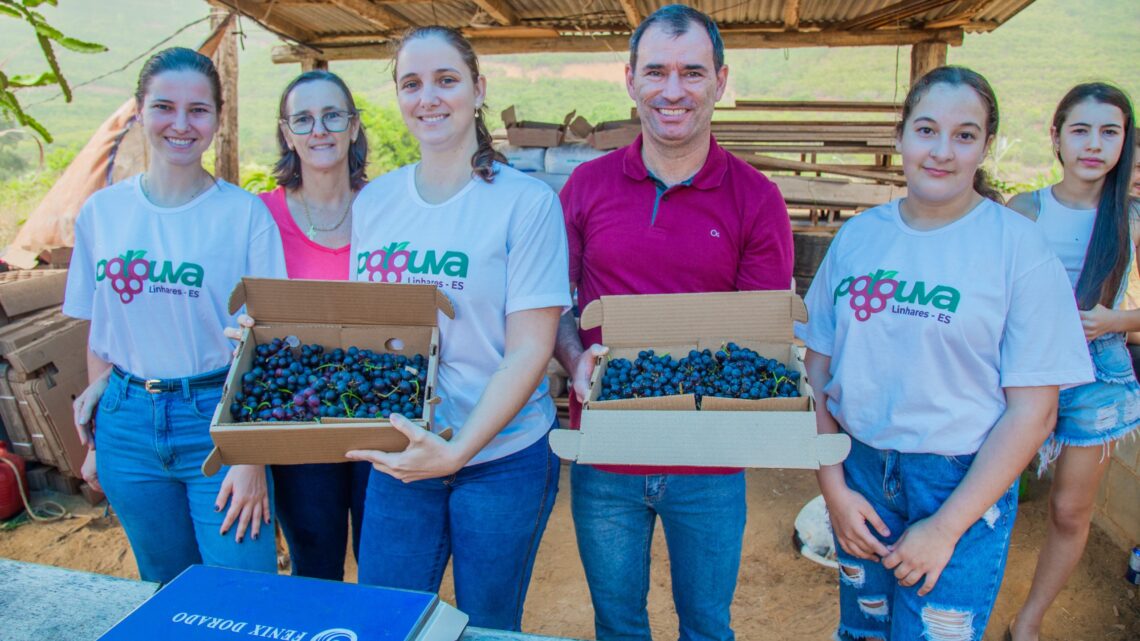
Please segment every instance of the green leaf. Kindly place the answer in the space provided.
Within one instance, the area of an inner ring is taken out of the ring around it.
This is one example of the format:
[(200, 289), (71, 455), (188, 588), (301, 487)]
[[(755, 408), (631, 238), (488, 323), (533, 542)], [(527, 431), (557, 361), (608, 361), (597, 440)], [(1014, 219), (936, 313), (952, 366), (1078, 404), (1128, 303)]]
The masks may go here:
[(8, 85), (12, 87), (39, 87), (57, 83), (57, 76), (52, 72), (42, 72), (39, 76), (12, 76), (8, 81)]
[(60, 38), (53, 38), (62, 46), (70, 50), (81, 53), (99, 53), (107, 51), (109, 49), (102, 44), (84, 41), (65, 36)]
[(11, 7), (5, 3), (0, 5), (0, 15), (6, 15), (15, 18), (23, 18), (23, 14), (22, 14), (17, 10)]
[(43, 36), (57, 41), (65, 37), (60, 31), (46, 23), (38, 20), (34, 20), (33, 25), (37, 33)]
[(42, 4), (49, 4), (53, 6), (58, 6), (57, 0), (23, 0), (24, 6), (29, 8), (33, 8), (38, 6)]

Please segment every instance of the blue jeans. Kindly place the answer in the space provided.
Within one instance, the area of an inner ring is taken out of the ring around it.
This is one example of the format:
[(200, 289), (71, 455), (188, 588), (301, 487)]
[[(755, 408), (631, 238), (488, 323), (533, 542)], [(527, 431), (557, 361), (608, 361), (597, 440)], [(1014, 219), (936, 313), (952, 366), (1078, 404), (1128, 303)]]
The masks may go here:
[[(1002, 580), (1017, 507), (1017, 481), (958, 540), (953, 554), (933, 590), (922, 598), (917, 595), (923, 581), (909, 588), (900, 586), (893, 573), (880, 563), (852, 557), (837, 544), (840, 584), (840, 621), (837, 638), (843, 641), (865, 638), (904, 641), (919, 639), (962, 639), (981, 640)], [(852, 450), (843, 465), (848, 486), (866, 498), (889, 529), (891, 537), (878, 537), (887, 545), (893, 544), (909, 526), (934, 514), (963, 480), (975, 455), (953, 456), (906, 453), (872, 448), (852, 438)]]
[(263, 524), (257, 540), (248, 531), (240, 544), (234, 541), (235, 524), (224, 537), (218, 533), (227, 510), (215, 511), (214, 504), (228, 467), (212, 477), (204, 477), (199, 468), (213, 447), (208, 424), (221, 397), (221, 387), (153, 393), (128, 384), (119, 374), (112, 374), (96, 412), (97, 473), (101, 484), (126, 533), (143, 580), (167, 583), (190, 565), (198, 563), (276, 573), (275, 539), (272, 528)]
[(500, 459), (469, 466), (448, 477), (404, 483), (373, 469), (367, 492), (359, 565), (359, 583), (433, 592), (438, 591), (449, 557), (453, 557), (453, 570), (457, 607), (469, 615), (472, 626), (520, 631), (524, 603), (539, 542), (553, 506), (558, 484), (559, 459), (550, 451), (546, 435), (528, 448)]
[(743, 472), (726, 475), (633, 475), (600, 471), (591, 466), (574, 464), (571, 472), (573, 517), (579, 549), (594, 606), (596, 638), (600, 641), (651, 641), (646, 603), (649, 587), (652, 536), (658, 515), (661, 519), (669, 554), (674, 601), (679, 620), (679, 638), (683, 641), (730, 641), (735, 638), (730, 625), (730, 608), (737, 582), (746, 516), (745, 480)]
[(281, 465), (271, 466), (275, 495), (275, 506), (279, 523), (288, 543), (293, 575), (339, 581), (343, 578), (350, 517), (353, 555), (359, 559), (359, 546), (365, 495), (371, 466), (366, 462), (324, 464)]

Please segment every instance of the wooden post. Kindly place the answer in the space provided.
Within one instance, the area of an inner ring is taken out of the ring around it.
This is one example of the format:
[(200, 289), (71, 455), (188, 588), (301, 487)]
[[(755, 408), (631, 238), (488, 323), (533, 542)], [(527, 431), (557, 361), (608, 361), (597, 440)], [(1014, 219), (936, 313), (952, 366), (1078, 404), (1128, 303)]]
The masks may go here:
[(301, 60), (302, 72), (307, 72), (315, 70), (328, 70), (328, 60), (311, 57), (306, 57)]
[[(215, 137), (215, 176), (235, 184), (239, 184), (238, 143), (238, 66), (236, 36), (231, 28), (223, 37), (214, 56), (214, 61), (221, 79), (223, 104), (218, 116), (218, 130)], [(211, 26), (215, 28), (226, 20), (229, 13), (226, 9), (214, 8), (211, 13)]]
[(920, 42), (913, 45), (911, 51), (911, 65), (910, 84), (912, 85), (926, 73), (935, 68), (946, 64), (948, 44), (941, 42)]

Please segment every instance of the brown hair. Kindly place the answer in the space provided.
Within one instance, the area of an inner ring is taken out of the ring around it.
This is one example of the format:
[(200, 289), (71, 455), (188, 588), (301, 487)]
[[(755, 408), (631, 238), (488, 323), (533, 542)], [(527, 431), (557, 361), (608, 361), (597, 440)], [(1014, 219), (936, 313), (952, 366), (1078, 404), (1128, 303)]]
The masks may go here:
[[(406, 43), (410, 41), (434, 36), (442, 39), (458, 52), (471, 73), (473, 81), (477, 81), (480, 75), (478, 60), (471, 43), (457, 30), (439, 25), (430, 25), (410, 29), (395, 43), (393, 53), (393, 81), (397, 81), (396, 59)], [(492, 182), (495, 174), (494, 161), (506, 162), (505, 157), (493, 148), (490, 133), (485, 122), (486, 102), (475, 111), (476, 140), (478, 147), (471, 159), (473, 173), (488, 183)]]
[[(1095, 82), (1076, 85), (1060, 100), (1053, 117), (1052, 126), (1059, 139), (1061, 130), (1073, 107), (1087, 100), (1116, 107), (1122, 112), (1124, 141), (1118, 163), (1106, 174), (1100, 195), (1092, 233), (1076, 289), (1077, 303), (1081, 309), (1090, 309), (1099, 303), (1111, 309), (1129, 264), (1131, 240), (1129, 222), (1130, 190), (1136, 142), (1135, 123), (1133, 108), (1128, 96), (1121, 90), (1107, 83)], [(1059, 161), (1063, 164), (1058, 148), (1056, 155)]]
[[(935, 84), (946, 84), (953, 87), (968, 86), (977, 94), (986, 110), (985, 143), (988, 144), (996, 136), (1000, 119), (997, 98), (991, 86), (983, 76), (968, 68), (959, 66), (942, 66), (932, 70), (920, 78), (910, 89), (904, 102), (901, 117), (896, 129), (896, 134), (901, 137), (906, 123), (921, 100)], [(979, 166), (975, 173), (973, 184), (974, 190), (981, 195), (1000, 204), (1004, 204), (1004, 199), (998, 190), (992, 186), (984, 169)]]
[(195, 71), (205, 76), (210, 83), (215, 103), (215, 109), (220, 110), (223, 103), (220, 77), (215, 66), (210, 58), (196, 51), (182, 47), (173, 47), (161, 51), (150, 57), (140, 70), (135, 96), (137, 103), (140, 107), (143, 103), (151, 81), (155, 76), (168, 71), (180, 71), (184, 70)]
[[(356, 191), (362, 189), (367, 180), (365, 171), (368, 160), (368, 140), (351, 92), (342, 79), (337, 75), (326, 70), (313, 70), (299, 75), (288, 84), (282, 93), (279, 104), (279, 119), (288, 118), (286, 111), (288, 97), (297, 86), (309, 82), (324, 81), (332, 83), (342, 91), (351, 117), (357, 120), (359, 128), (358, 137), (350, 144), (348, 158), (349, 182), (351, 190)], [(278, 184), (288, 189), (295, 189), (301, 187), (303, 181), (300, 158), (296, 151), (288, 146), (283, 130), (278, 126), (276, 136), (280, 157), (273, 170), (273, 174)]]

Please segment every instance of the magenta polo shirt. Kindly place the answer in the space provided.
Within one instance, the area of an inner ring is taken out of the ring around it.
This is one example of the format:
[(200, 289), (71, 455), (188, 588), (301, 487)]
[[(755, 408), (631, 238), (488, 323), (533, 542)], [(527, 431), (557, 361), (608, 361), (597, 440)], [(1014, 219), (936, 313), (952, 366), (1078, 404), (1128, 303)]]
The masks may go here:
[(282, 240), (288, 279), (348, 280), (350, 265), (350, 245), (337, 248), (328, 248), (309, 239), (296, 223), (288, 207), (284, 187), (279, 187), (269, 192), (264, 192), (258, 195), (270, 211), (278, 227)]
[[(577, 167), (560, 193), (569, 241), (570, 281), (577, 284), (579, 310), (603, 295), (683, 293), (790, 289), (792, 281), (793, 243), (786, 205), (776, 185), (748, 164), (725, 151), (712, 139), (706, 163), (690, 180), (668, 188), (648, 172), (641, 155), (641, 136), (630, 145)], [(689, 473), (731, 473), (739, 470), (725, 468), (598, 466), (602, 470), (638, 474)], [(603, 342), (600, 329), (579, 332), (584, 346)], [(571, 394), (571, 423), (577, 428), (580, 408)]]

